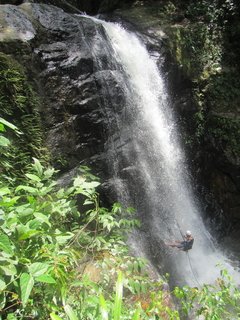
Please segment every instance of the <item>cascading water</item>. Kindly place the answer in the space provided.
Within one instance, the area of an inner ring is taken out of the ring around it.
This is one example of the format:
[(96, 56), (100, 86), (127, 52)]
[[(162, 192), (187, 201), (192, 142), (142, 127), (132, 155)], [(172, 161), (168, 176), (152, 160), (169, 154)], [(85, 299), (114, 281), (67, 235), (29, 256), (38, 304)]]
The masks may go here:
[[(112, 186), (114, 186), (120, 202), (135, 207), (142, 222), (142, 227), (132, 233), (129, 238), (130, 245), (137, 255), (145, 257), (162, 272), (169, 272), (174, 282), (179, 284), (186, 283), (193, 285), (211, 282), (219, 275), (219, 270), (216, 265), (223, 262), (224, 258), (214, 246), (211, 237), (203, 223), (200, 211), (194, 198), (188, 178), (184, 155), (178, 140), (179, 134), (176, 127), (173, 113), (171, 109), (163, 78), (155, 62), (137, 36), (125, 30), (119, 25), (101, 21), (109, 38), (113, 51), (111, 59), (115, 66), (113, 72), (125, 97), (124, 105), (115, 110), (115, 122), (110, 124), (111, 130), (106, 149), (108, 153), (109, 164), (112, 171)], [(181, 232), (190, 229), (195, 237), (194, 247), (188, 254), (166, 246), (165, 242), (170, 240), (181, 239)]]

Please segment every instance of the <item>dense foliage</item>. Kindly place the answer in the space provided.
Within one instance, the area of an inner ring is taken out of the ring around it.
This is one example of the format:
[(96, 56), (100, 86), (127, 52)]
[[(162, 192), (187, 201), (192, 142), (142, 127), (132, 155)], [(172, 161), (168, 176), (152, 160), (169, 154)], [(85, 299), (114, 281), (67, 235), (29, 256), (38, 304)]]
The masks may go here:
[[(5, 177), (1, 176), (0, 185), (0, 202), (1, 206), (0, 215), (0, 256), (1, 262), (0, 271), (1, 309), (2, 319), (45, 319), (49, 318), (54, 319), (101, 319), (103, 314), (113, 313), (115, 319), (119, 319), (120, 314), (132, 315), (135, 308), (120, 307), (122, 298), (120, 293), (124, 284), (129, 293), (141, 294), (153, 285), (141, 271), (144, 262), (128, 256), (126, 246), (123, 241), (123, 232), (138, 224), (137, 220), (131, 218), (132, 209), (128, 208), (124, 214), (119, 204), (115, 204), (111, 211), (99, 206), (98, 193), (94, 190), (99, 184), (98, 179), (91, 174), (87, 168), (82, 168), (70, 187), (63, 188), (52, 178), (56, 171), (52, 168), (44, 168), (38, 160), (34, 158), (34, 162), (25, 175), (24, 183), (6, 183)], [(10, 146), (10, 142), (3, 134), (0, 136), (1, 154), (6, 154), (6, 149)], [(20, 133), (16, 127), (2, 118), (0, 130), (4, 132), (6, 127)], [(116, 297), (113, 289), (117, 273), (119, 273)], [(77, 210), (77, 196), (79, 199), (83, 212)], [(96, 278), (92, 279), (95, 272)]]
[[(157, 281), (150, 278), (144, 261), (129, 255), (124, 236), (132, 227), (137, 227), (139, 223), (134, 217), (132, 208), (123, 209), (117, 202), (110, 210), (101, 206), (98, 191), (99, 179), (92, 175), (88, 168), (82, 167), (73, 181), (66, 187), (62, 187), (56, 179), (57, 171), (37, 159), (43, 155), (42, 144), (42, 135), (38, 113), (35, 108), (38, 102), (21, 66), (15, 60), (4, 54), (0, 54), (0, 100), (1, 116), (8, 120), (0, 119), (0, 303), (0, 319), (50, 319), (54, 320), (99, 319), (172, 319), (199, 318), (214, 320), (227, 319), (232, 320), (240, 318), (240, 291), (224, 269), (214, 284), (205, 284), (201, 288), (177, 287), (171, 292), (166, 287), (166, 279)], [(233, 158), (239, 157), (239, 119), (231, 116), (237, 111), (240, 96), (238, 74), (239, 66), (236, 62), (239, 52), (239, 39), (238, 4), (232, 0), (226, 1), (215, 0), (211, 2), (203, 0), (196, 2), (188, 1), (159, 1), (161, 5), (158, 10), (154, 7), (153, 16), (157, 16), (171, 38), (171, 53), (186, 75), (193, 80), (194, 96), (199, 109), (194, 118), (196, 126), (194, 141), (202, 142), (207, 133), (219, 149)], [(119, 1), (104, 1), (103, 11), (117, 7)], [(154, 3), (154, 1), (126, 1), (140, 6), (144, 3)], [(91, 3), (88, 10), (95, 11)], [(169, 21), (173, 23), (169, 29)]]
[[(99, 319), (179, 319), (183, 314), (193, 316), (203, 315), (205, 319), (237, 319), (240, 313), (240, 292), (232, 282), (226, 271), (222, 271), (222, 277), (218, 279), (215, 285), (205, 285), (201, 288), (175, 288), (172, 294), (180, 301), (179, 310), (174, 307), (173, 300), (164, 282), (150, 279), (144, 262), (128, 255), (127, 247), (124, 241), (124, 232), (138, 225), (138, 221), (132, 218), (133, 208), (123, 210), (119, 204), (114, 204), (111, 210), (101, 207), (96, 189), (99, 185), (98, 179), (90, 173), (89, 168), (80, 168), (79, 173), (70, 186), (63, 188), (53, 179), (56, 172), (53, 168), (44, 168), (38, 159), (34, 160), (21, 182), (7, 183), (1, 174), (0, 187), (0, 318), (9, 320), (20, 319), (50, 319), (54, 320)], [(21, 133), (15, 126), (1, 118), (0, 123), (0, 150), (1, 156), (10, 145), (10, 141), (3, 135), (6, 128)]]
[(201, 0), (196, 3), (191, 2), (171, 1), (165, 9), (168, 17), (163, 21), (172, 22), (170, 28), (167, 27), (167, 32), (171, 37), (171, 51), (177, 62), (181, 66), (184, 73), (192, 80), (194, 97), (198, 110), (194, 117), (195, 127), (195, 141), (204, 143), (213, 147), (216, 151), (225, 155), (231, 162), (238, 163), (240, 155), (239, 150), (236, 144), (240, 137), (240, 124), (239, 117), (236, 117), (238, 110), (240, 93), (239, 86), (238, 74), (240, 66), (238, 61), (239, 51), (240, 49), (238, 40), (240, 32), (239, 15), (239, 4), (234, 0), (225, 1), (215, 0), (209, 3), (209, 1)]
[[(39, 157), (43, 155), (46, 151), (43, 147), (43, 136), (38, 108), (39, 102), (34, 90), (26, 76), (24, 68), (14, 59), (8, 55), (0, 52), (0, 104), (1, 116), (15, 125), (19, 128), (18, 132), (14, 131), (14, 132), (9, 131), (5, 133), (11, 138), (11, 143), (8, 148), (2, 155), (1, 160), (2, 168), (2, 172), (8, 180), (12, 179), (16, 179), (21, 176), (31, 160), (32, 156)], [(20, 129), (25, 134), (19, 134)]]

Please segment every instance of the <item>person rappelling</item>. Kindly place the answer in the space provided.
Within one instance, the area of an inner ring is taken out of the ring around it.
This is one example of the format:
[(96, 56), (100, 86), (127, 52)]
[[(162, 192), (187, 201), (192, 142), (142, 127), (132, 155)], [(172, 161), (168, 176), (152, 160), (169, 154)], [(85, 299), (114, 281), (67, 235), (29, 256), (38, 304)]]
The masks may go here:
[(166, 243), (166, 245), (173, 247), (179, 248), (178, 249), (183, 251), (187, 251), (191, 249), (192, 249), (193, 244), (194, 240), (193, 235), (192, 237), (191, 231), (187, 230), (185, 235), (182, 237), (185, 238), (181, 241), (179, 241), (177, 240), (172, 243)]

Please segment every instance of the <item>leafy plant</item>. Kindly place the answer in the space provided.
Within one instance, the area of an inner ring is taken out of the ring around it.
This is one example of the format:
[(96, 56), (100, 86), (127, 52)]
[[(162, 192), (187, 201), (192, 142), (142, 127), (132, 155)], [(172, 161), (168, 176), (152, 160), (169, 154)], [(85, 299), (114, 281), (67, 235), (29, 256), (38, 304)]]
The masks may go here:
[[(35, 312), (39, 317), (44, 316), (40, 313), (46, 314), (47, 310), (41, 312), (33, 307), (35, 300), (40, 298), (52, 300), (57, 297), (58, 301), (63, 301), (66, 287), (69, 269), (75, 262), (78, 256), (77, 252), (70, 248), (66, 251), (64, 247), (69, 239), (73, 237), (73, 233), (56, 224), (57, 219), (63, 222), (65, 218), (72, 208), (71, 202), (65, 199), (65, 194), (52, 196), (56, 183), (50, 180), (54, 172), (53, 168), (44, 170), (39, 161), (36, 158), (32, 167), (33, 172), (25, 174), (27, 179), (26, 184), (19, 185), (15, 188), (1, 186), (0, 191), (1, 197), (0, 204), (2, 209), (0, 213), (1, 217), (0, 235), (1, 261), (0, 271), (1, 273), (1, 294), (3, 298), (3, 303), (1, 306), (4, 312), (14, 310), (14, 313), (20, 315), (24, 309), (28, 313), (28, 307), (32, 310), (30, 314)], [(35, 298), (30, 298), (34, 294)], [(54, 304), (58, 305), (57, 300)]]
[(2, 176), (10, 182), (22, 176), (32, 157), (47, 158), (47, 154), (42, 142), (43, 133), (41, 126), (40, 116), (38, 110), (40, 104), (36, 94), (27, 78), (24, 68), (15, 60), (8, 55), (0, 52), (0, 103), (1, 115), (5, 120), (12, 121), (14, 125), (18, 127), (22, 134), (20, 135), (15, 132), (7, 130), (5, 136), (5, 138), (11, 139), (11, 143), (5, 152), (2, 161), (4, 165), (2, 167)]
[[(174, 292), (182, 305), (179, 311), (174, 307), (169, 290), (163, 290), (163, 281), (157, 282), (151, 279), (146, 271), (146, 263), (142, 260), (129, 256), (123, 232), (140, 224), (136, 219), (132, 219), (133, 208), (124, 209), (117, 203), (109, 210), (100, 206), (99, 196), (96, 190), (100, 183), (87, 167), (82, 167), (70, 187), (62, 188), (54, 179), (55, 169), (45, 167), (35, 158), (33, 163), (23, 179), (24, 183), (6, 185), (5, 180), (0, 179), (0, 313), (1, 319), (13, 320), (30, 318), (34, 319), (71, 320), (84, 319), (88, 320), (127, 319), (131, 320), (164, 319), (180, 320), (179, 312), (194, 316), (202, 315), (207, 319), (235, 319), (240, 312), (239, 307), (240, 292), (224, 269), (216, 285), (205, 285), (201, 288), (175, 288)], [(18, 129), (4, 119), (0, 119), (2, 137), (6, 126), (18, 133)], [(5, 152), (10, 144), (9, 139), (0, 146), (0, 152)], [(77, 197), (81, 204), (81, 213), (77, 206)], [(92, 272), (86, 272), (88, 266)]]
[(240, 311), (239, 303), (240, 301), (240, 292), (238, 287), (234, 284), (232, 278), (224, 268), (221, 272), (221, 277), (217, 279), (215, 285), (204, 284), (202, 288), (193, 288), (187, 287), (179, 288), (175, 288), (174, 292), (176, 296), (181, 301), (182, 307), (183, 312), (187, 315), (203, 316), (207, 320), (215, 320), (228, 319), (230, 320), (239, 319)]
[[(76, 313), (68, 302), (75, 296), (69, 289), (69, 284), (76, 276), (76, 266), (87, 257), (107, 253), (112, 256), (126, 252), (126, 247), (122, 241), (122, 236), (119, 230), (130, 228), (138, 224), (137, 220), (129, 219), (128, 215), (133, 211), (130, 207), (126, 212), (126, 217), (117, 218), (122, 211), (120, 204), (114, 204), (111, 211), (99, 206), (99, 197), (95, 190), (99, 185), (98, 179), (92, 175), (87, 167), (81, 168), (80, 173), (73, 181), (73, 185), (67, 188), (62, 188), (52, 179), (56, 171), (52, 168), (45, 169), (36, 158), (30, 170), (26, 173), (24, 183), (13, 186), (6, 186), (4, 181), (0, 181), (0, 204), (1, 208), (0, 215), (0, 289), (2, 301), (0, 306), (2, 314), (9, 317), (36, 317), (40, 319), (45, 319), (50, 316), (54, 320), (62, 317), (77, 318)], [(77, 196), (81, 198), (82, 204), (88, 208), (82, 215), (77, 208)], [(86, 305), (85, 295), (80, 292), (81, 300)], [(88, 292), (86, 281), (80, 283)], [(103, 279), (107, 287), (111, 279)], [(3, 120), (2, 122), (11, 127), (11, 124)], [(15, 126), (11, 128), (17, 130)], [(8, 141), (6, 149), (10, 142)]]

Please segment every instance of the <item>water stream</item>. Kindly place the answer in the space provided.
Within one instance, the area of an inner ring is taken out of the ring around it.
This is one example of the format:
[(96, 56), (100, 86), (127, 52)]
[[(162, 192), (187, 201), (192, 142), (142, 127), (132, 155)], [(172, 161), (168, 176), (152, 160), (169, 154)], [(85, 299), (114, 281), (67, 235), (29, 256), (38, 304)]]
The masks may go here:
[[(118, 24), (102, 22), (113, 49), (111, 58), (115, 65), (115, 70), (112, 71), (125, 98), (124, 106), (119, 107), (116, 113), (114, 123), (111, 123), (112, 132), (109, 137), (106, 149), (108, 153), (109, 167), (112, 174), (112, 183), (118, 196), (119, 202), (135, 208), (143, 226), (132, 233), (129, 237), (130, 246), (136, 255), (147, 258), (150, 264), (160, 273), (169, 272), (174, 283), (194, 285), (211, 282), (219, 276), (219, 268), (215, 267), (220, 262), (233, 273), (233, 268), (225, 262), (225, 257), (215, 247), (210, 234), (203, 222), (200, 208), (198, 202), (193, 193), (186, 163), (184, 152), (181, 146), (180, 136), (165, 87), (164, 78), (155, 61), (150, 55), (144, 45), (135, 34), (127, 31)], [(191, 230), (195, 240), (193, 248), (188, 254), (166, 246), (165, 242), (177, 239), (181, 240), (181, 233), (187, 230)]]

